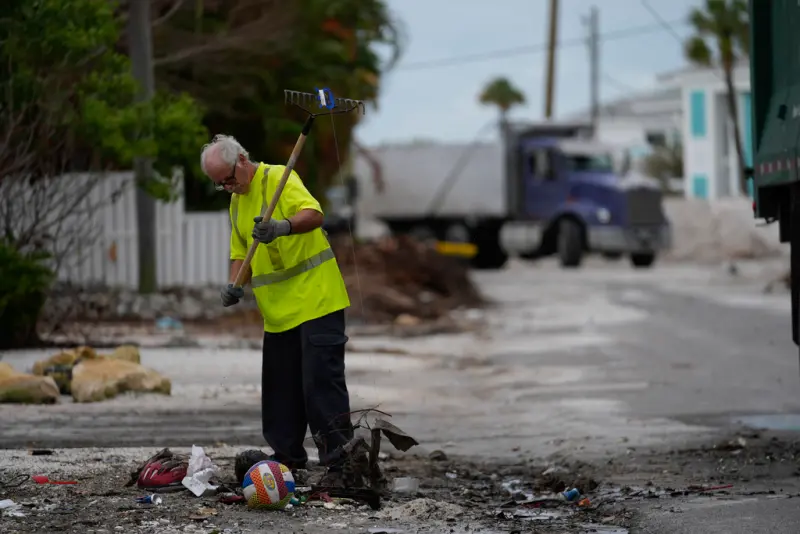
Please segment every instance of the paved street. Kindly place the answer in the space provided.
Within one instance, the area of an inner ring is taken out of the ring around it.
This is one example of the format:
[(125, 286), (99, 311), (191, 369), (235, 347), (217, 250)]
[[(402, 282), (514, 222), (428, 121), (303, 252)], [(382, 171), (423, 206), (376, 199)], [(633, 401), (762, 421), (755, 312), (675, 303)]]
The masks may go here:
[[(461, 454), (546, 456), (561, 451), (593, 455), (611, 453), (628, 446), (669, 444), (700, 437), (730, 422), (732, 415), (800, 411), (798, 353), (790, 341), (788, 293), (763, 294), (766, 275), (741, 269), (742, 275), (733, 278), (722, 269), (669, 266), (638, 273), (626, 265), (599, 261), (577, 272), (564, 272), (553, 264), (516, 264), (501, 272), (475, 273), (481, 289), (498, 303), (484, 313), (487, 327), (474, 333), (413, 338), (352, 337), (347, 363), (350, 387), (356, 408), (378, 405), (394, 415), (394, 422), (415, 435), (426, 449), (440, 448)], [(28, 443), (119, 446), (226, 442), (253, 444), (260, 443), (259, 403), (260, 355), (258, 350), (182, 349), (144, 349), (142, 362), (173, 378), (173, 397), (125, 397), (97, 405), (64, 404), (51, 407), (0, 407), (3, 420), (17, 422), (1, 434), (0, 447), (22, 446)], [(28, 368), (43, 352), (5, 353), (2, 358), (18, 368)]]
[[(486, 326), (472, 333), (406, 338), (351, 336), (347, 367), (355, 408), (375, 406), (394, 415), (393, 422), (416, 437), (424, 450), (442, 449), (451, 454), (529, 459), (556, 456), (591, 461), (619, 456), (627, 450), (662, 449), (712, 441), (733, 428), (743, 417), (784, 413), (789, 429), (800, 430), (793, 413), (800, 413), (800, 374), (796, 349), (790, 339), (788, 292), (781, 290), (765, 295), (764, 285), (780, 268), (743, 263), (735, 277), (722, 268), (669, 265), (640, 273), (626, 265), (596, 261), (578, 271), (566, 272), (549, 262), (535, 265), (514, 263), (505, 271), (474, 274), (482, 290), (496, 302), (490, 309), (470, 314), (483, 317)], [(259, 409), (260, 352), (256, 350), (226, 350), (211, 348), (155, 348), (143, 350), (143, 362), (174, 379), (173, 397), (123, 397), (102, 404), (37, 407), (1, 406), (0, 447), (49, 446), (118, 446), (261, 445)], [(684, 515), (645, 508), (639, 532), (739, 532), (756, 532), (746, 518), (770, 520), (775, 533), (794, 520), (792, 507), (754, 497), (715, 505), (686, 502)], [(42, 352), (5, 353), (2, 358), (18, 368), (28, 368)], [(725, 524), (713, 519), (726, 516)]]

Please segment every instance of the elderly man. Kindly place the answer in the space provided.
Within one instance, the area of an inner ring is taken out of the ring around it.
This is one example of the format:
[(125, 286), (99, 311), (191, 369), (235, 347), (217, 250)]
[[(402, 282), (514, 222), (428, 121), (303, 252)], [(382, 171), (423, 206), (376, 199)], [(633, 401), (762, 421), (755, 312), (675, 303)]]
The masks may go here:
[(323, 215), (319, 202), (310, 194), (297, 174), (292, 171), (271, 219), (264, 222), (261, 216), (262, 207), (269, 204), (284, 171), (284, 166), (252, 162), (247, 151), (231, 136), (218, 135), (202, 149), (201, 168), (218, 188), (231, 193), (230, 283), (221, 290), (222, 305), (235, 305), (243, 296), (243, 290), (233, 285), (250, 245), (255, 240), (259, 242), (247, 279), (251, 286), (264, 322), (262, 369), (262, 426), (264, 438), (274, 451), (274, 459), (294, 470), (305, 468), (307, 459), (304, 443), (306, 428), (310, 428), (319, 452), (321, 464), (330, 468), (324, 484), (341, 484), (341, 466), (330, 454), (353, 437), (348, 390), (345, 381), (345, 310), (350, 304), (345, 284), (327, 237), (322, 229)]

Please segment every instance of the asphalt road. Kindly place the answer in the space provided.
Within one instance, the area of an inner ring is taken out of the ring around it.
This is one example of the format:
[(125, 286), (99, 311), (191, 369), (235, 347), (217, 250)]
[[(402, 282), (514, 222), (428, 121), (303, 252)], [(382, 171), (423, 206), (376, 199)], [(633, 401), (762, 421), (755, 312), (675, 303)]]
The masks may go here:
[[(352, 337), (347, 366), (354, 409), (377, 405), (394, 415), (393, 422), (417, 438), (423, 450), (444, 449), (448, 453), (539, 458), (555, 455), (591, 460), (623, 454), (627, 448), (667, 448), (710, 439), (735, 427), (742, 416), (784, 415), (790, 430), (800, 430), (800, 388), (799, 352), (790, 339), (789, 292), (764, 293), (763, 288), (779, 269), (759, 264), (742, 264), (736, 277), (723, 268), (668, 265), (636, 272), (627, 265), (596, 261), (577, 271), (563, 271), (551, 262), (532, 265), (517, 263), (502, 271), (474, 274), (483, 292), (495, 301), (493, 308), (472, 314), (483, 318), (487, 326), (476, 332), (418, 338)], [(172, 397), (124, 397), (97, 405), (0, 406), (0, 447), (51, 446), (185, 446), (199, 444), (261, 445), (258, 389), (260, 357), (258, 350), (223, 350), (212, 348), (167, 348), (143, 350), (143, 363), (172, 377), (174, 388)], [(660, 510), (647, 510), (638, 532), (789, 532), (781, 527), (796, 521), (785, 502), (757, 499), (726, 505), (686, 505), (685, 514), (670, 514)], [(2, 359), (23, 370), (44, 355), (38, 351), (1, 354)], [(768, 530), (753, 527), (761, 516)]]
[(630, 532), (638, 534), (725, 534), (770, 533), (792, 534), (797, 532), (800, 521), (800, 510), (792, 500), (748, 497), (722, 500), (697, 499), (691, 502), (681, 504), (675, 509), (650, 509), (645, 512), (638, 526)]
[[(497, 303), (482, 314), (487, 326), (479, 332), (403, 339), (353, 336), (348, 361), (349, 385), (355, 408), (379, 405), (394, 415), (394, 422), (415, 435), (426, 448), (443, 448), (461, 454), (546, 456), (558, 452), (605, 456), (636, 445), (666, 445), (699, 438), (731, 425), (739, 414), (800, 413), (800, 378), (797, 351), (790, 341), (788, 292), (764, 294), (765, 268), (745, 268), (734, 278), (721, 268), (665, 266), (649, 271), (634, 271), (624, 263), (596, 262), (576, 271), (563, 271), (553, 264), (515, 264), (503, 271), (475, 273), (482, 291)], [(250, 444), (261, 442), (259, 409), (260, 351), (211, 348), (144, 349), (143, 362), (173, 379), (173, 397), (125, 397), (101, 404), (38, 407), (0, 406), (1, 420), (11, 422), (0, 435), (0, 447), (64, 445), (85, 446), (183, 445), (188, 442)], [(0, 354), (0, 358), (23, 370), (45, 353), (30, 351)]]

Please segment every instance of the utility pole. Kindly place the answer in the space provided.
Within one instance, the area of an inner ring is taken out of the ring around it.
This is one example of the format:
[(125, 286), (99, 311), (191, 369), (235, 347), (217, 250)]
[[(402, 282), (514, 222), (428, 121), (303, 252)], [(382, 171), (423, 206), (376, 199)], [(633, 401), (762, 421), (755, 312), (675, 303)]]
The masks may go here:
[(545, 119), (551, 119), (553, 114), (554, 87), (555, 69), (555, 55), (557, 43), (558, 5), (558, 0), (550, 0), (550, 8), (548, 50), (548, 57), (546, 75), (546, 91), (545, 114)]
[(584, 18), (584, 22), (588, 27), (587, 45), (589, 50), (590, 68), (590, 107), (592, 124), (596, 126), (599, 114), (599, 20), (599, 15), (597, 7), (592, 6), (588, 20)]
[[(139, 280), (139, 292), (144, 294), (155, 292), (157, 288), (156, 267), (156, 219), (155, 200), (144, 188), (144, 184), (152, 178), (153, 167), (150, 158), (136, 157), (134, 161), (136, 188), (136, 202)], [(155, 90), (152, 50), (150, 10), (150, 0), (131, 0), (129, 4), (128, 25), (129, 53), (132, 65), (133, 76), (140, 85), (139, 101), (149, 101), (153, 97)], [(145, 130), (142, 135), (152, 135), (151, 131)]]

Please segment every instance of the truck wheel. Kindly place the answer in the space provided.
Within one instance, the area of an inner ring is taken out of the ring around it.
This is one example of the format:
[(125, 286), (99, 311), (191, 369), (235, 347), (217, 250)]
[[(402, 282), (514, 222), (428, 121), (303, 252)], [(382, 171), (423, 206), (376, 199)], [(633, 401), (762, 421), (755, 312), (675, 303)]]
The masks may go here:
[(563, 219), (559, 225), (557, 243), (558, 256), (562, 267), (579, 267), (581, 263), (583, 254), (582, 235), (582, 230), (578, 223), (570, 219)]
[(653, 253), (638, 253), (634, 254), (631, 254), (630, 260), (632, 265), (636, 268), (648, 268), (652, 266), (655, 261), (656, 255)]
[(474, 229), (472, 236), (472, 241), (478, 248), (476, 255), (472, 258), (471, 265), (474, 269), (487, 270), (493, 270), (502, 268), (506, 263), (508, 259), (508, 255), (503, 249), (500, 243), (500, 234), (499, 227), (492, 226), (490, 227), (478, 227)]
[(497, 245), (482, 246), (479, 242), (478, 247), (478, 252), (473, 258), (471, 264), (474, 269), (489, 270), (499, 269), (504, 266), (508, 259), (507, 254)]

